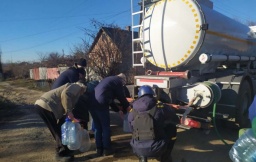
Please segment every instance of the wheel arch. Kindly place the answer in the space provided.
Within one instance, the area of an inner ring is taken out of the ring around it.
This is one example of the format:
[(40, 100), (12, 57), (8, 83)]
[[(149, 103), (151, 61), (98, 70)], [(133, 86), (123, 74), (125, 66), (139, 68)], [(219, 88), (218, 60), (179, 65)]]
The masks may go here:
[(256, 85), (256, 82), (254, 83), (252, 78), (250, 76), (246, 75), (247, 76), (244, 76), (241, 80), (238, 93), (239, 94), (241, 90), (241, 85), (245, 82), (247, 81), (249, 84), (252, 90), (251, 92), (251, 96), (253, 99), (256, 90), (255, 87), (256, 89), (255, 83)]
[[(250, 123), (249, 118), (248, 109), (253, 100), (254, 92), (254, 86), (252, 78), (249, 76), (244, 76), (241, 81), (240, 84), (239, 88), (237, 101), (236, 108), (236, 123), (238, 123), (240, 127), (250, 127)], [(247, 98), (245, 97), (248, 92), (248, 96), (249, 95)]]

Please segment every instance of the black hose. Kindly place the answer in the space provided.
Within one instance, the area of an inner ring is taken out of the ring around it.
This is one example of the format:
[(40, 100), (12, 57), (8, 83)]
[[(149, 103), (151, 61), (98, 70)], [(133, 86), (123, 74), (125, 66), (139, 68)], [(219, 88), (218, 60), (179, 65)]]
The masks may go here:
[(216, 116), (215, 118), (216, 112), (216, 102), (214, 102), (213, 109), (213, 122), (215, 130), (215, 131), (218, 136), (225, 145), (228, 145), (222, 137), (219, 132), (216, 125)]

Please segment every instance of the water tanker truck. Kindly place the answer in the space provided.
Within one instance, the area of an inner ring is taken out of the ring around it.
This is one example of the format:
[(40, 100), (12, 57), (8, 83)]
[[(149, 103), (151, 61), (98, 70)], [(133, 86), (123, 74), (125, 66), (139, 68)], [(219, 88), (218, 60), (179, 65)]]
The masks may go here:
[[(132, 45), (133, 67), (138, 68), (143, 65), (144, 74), (134, 76), (134, 96), (135, 98), (139, 87), (143, 85), (150, 85), (156, 90), (158, 99), (166, 103), (175, 104), (185, 104), (190, 103), (194, 109), (189, 115), (196, 118), (205, 119), (212, 117), (214, 112), (214, 117), (235, 121), (241, 127), (246, 127), (250, 126), (250, 122), (248, 118), (248, 108), (251, 104), (256, 91), (256, 35), (250, 27), (228, 17), (214, 10), (212, 1), (206, 0), (147, 0), (138, 2), (131, 0), (132, 10), (132, 33), (133, 31)], [(134, 9), (136, 5), (140, 6), (138, 10)], [(136, 18), (139, 14), (140, 18)], [(138, 36), (136, 37), (136, 30)], [(213, 110), (214, 105), (216, 109)]]

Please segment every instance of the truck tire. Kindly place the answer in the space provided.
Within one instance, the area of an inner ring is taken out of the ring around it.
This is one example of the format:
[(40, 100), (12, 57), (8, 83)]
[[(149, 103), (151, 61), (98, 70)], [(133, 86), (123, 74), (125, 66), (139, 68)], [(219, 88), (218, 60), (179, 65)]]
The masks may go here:
[(236, 123), (238, 123), (240, 128), (247, 128), (251, 127), (251, 124), (249, 118), (249, 113), (248, 109), (250, 105), (252, 102), (252, 88), (249, 83), (248, 81), (243, 81), (240, 87), (240, 88), (237, 101), (236, 112)]

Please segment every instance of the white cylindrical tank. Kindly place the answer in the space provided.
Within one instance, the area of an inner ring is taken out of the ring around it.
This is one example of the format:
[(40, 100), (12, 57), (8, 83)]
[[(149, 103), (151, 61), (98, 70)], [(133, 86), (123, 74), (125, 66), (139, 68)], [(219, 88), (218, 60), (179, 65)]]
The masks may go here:
[[(198, 69), (200, 64), (199, 59), (199, 55), (203, 53), (214, 55), (230, 55), (249, 56), (256, 55), (256, 44), (255, 39), (250, 39), (249, 35), (250, 29), (249, 27), (225, 16), (217, 12), (210, 7), (203, 4), (199, 4), (196, 0), (162, 0), (148, 7), (149, 8), (145, 11), (144, 26), (144, 54), (148, 61), (159, 67), (167, 69), (175, 68)], [(142, 37), (142, 32), (139, 33)]]

